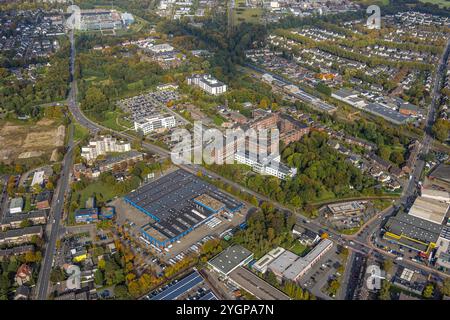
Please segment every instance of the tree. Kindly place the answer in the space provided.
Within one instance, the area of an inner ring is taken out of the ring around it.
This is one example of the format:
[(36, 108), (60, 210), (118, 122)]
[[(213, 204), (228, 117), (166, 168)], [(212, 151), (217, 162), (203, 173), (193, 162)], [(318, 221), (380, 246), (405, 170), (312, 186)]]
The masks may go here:
[(444, 142), (448, 139), (449, 135), (450, 127), (450, 121), (442, 119), (438, 119), (435, 123), (432, 128), (432, 132), (436, 139), (442, 142)]
[(382, 285), (381, 289), (379, 293), (379, 299), (382, 300), (390, 300), (390, 290), (391, 286), (390, 282), (386, 280), (382, 280)]
[(389, 160), (390, 158), (391, 153), (389, 148), (383, 145), (384, 146), (380, 146), (379, 150), (379, 154), (381, 158), (385, 160)]
[(383, 270), (387, 273), (388, 273), (392, 270), (393, 264), (392, 260), (390, 259), (386, 259), (385, 261), (384, 259), (383, 266)]
[(51, 272), (50, 276), (50, 280), (54, 283), (57, 283), (65, 280), (66, 278), (66, 276), (63, 270), (59, 267), (55, 267)]
[(49, 180), (46, 184), (46, 186), (45, 186), (47, 190), (53, 190), (54, 188), (54, 184), (50, 181)]
[(33, 224), (31, 220), (27, 219), (23, 220), (20, 224), (20, 228), (24, 228), (31, 227)]
[(103, 272), (99, 269), (97, 269), (94, 274), (94, 283), (99, 286), (102, 286), (104, 283), (104, 279)]
[(128, 299), (129, 297), (129, 295), (127, 287), (124, 285), (116, 285), (114, 289), (114, 292), (115, 298), (122, 300)]
[(400, 165), (404, 162), (404, 158), (402, 153), (399, 151), (393, 151), (390, 156), (390, 161), (398, 165)]
[(423, 297), (428, 299), (431, 298), (432, 298), (434, 292), (434, 288), (433, 283), (432, 285), (431, 283), (427, 285), (424, 290), (422, 296), (423, 294)]
[(316, 85), (316, 90), (328, 96), (331, 96), (332, 91), (330, 87), (325, 84), (321, 82)]

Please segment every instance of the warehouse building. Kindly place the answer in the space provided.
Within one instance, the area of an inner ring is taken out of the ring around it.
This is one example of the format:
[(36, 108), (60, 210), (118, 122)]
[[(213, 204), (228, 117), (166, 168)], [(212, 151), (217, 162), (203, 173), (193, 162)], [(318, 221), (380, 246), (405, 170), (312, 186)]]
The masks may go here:
[(439, 188), (435, 188), (431, 186), (427, 186), (423, 185), (421, 189), (421, 195), (422, 197), (436, 200), (442, 202), (450, 203), (450, 192)]
[(383, 238), (388, 241), (396, 243), (417, 251), (426, 255), (434, 248), (441, 232), (442, 226), (432, 222), (404, 213), (400, 213), (395, 216), (388, 219), (384, 227), (385, 231)]
[(442, 224), (445, 218), (448, 211), (450, 205), (448, 203), (439, 201), (437, 200), (424, 197), (417, 197), (414, 203), (410, 209), (408, 214), (428, 221), (434, 223), (438, 224)]
[(141, 231), (144, 238), (154, 245), (161, 247), (165, 247), (178, 240), (216, 215), (225, 212), (233, 214), (242, 208), (243, 204), (223, 193), (212, 185), (202, 180), (198, 177), (184, 170), (177, 170), (157, 180), (143, 186), (128, 195), (124, 198), (125, 202), (136, 208), (151, 218), (151, 222), (141, 227)]
[(450, 165), (446, 164), (440, 164), (429, 174), (428, 178), (433, 184), (448, 190), (450, 190)]
[(282, 292), (278, 289), (274, 287), (250, 271), (242, 267), (238, 267), (229, 274), (229, 278), (231, 282), (250, 293), (259, 299), (264, 300), (290, 300), (289, 296)]
[(226, 277), (233, 271), (239, 267), (248, 264), (253, 258), (253, 253), (238, 244), (233, 246), (229, 247), (223, 251), (215, 257), (208, 261), (208, 265), (215, 271), (221, 275)]
[(363, 110), (373, 114), (381, 117), (388, 121), (398, 125), (406, 124), (409, 119), (410, 118), (402, 114), (395, 110), (386, 107), (378, 103), (369, 103), (368, 105), (363, 108)]
[(436, 264), (449, 270), (450, 270), (450, 227), (446, 226), (444, 226), (439, 237), (437, 241), (437, 245), (438, 247), (436, 253), (437, 261), (436, 259)]

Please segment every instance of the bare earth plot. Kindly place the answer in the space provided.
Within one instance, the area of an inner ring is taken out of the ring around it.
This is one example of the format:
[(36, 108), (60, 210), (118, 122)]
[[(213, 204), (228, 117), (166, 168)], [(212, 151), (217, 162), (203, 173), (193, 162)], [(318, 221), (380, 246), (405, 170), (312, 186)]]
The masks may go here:
[(55, 121), (47, 119), (43, 119), (33, 124), (25, 123), (20, 125), (10, 122), (0, 122), (0, 161), (6, 163), (10, 163), (18, 159), (25, 159), (34, 157), (47, 156), (50, 158), (53, 150), (64, 145), (65, 129), (63, 125), (58, 125)]

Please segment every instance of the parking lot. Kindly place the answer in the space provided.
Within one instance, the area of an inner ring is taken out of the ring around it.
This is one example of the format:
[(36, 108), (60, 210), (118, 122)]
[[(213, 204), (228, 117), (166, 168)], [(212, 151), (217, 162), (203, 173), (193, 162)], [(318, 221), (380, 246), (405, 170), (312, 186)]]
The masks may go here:
[(162, 112), (164, 107), (166, 106), (169, 101), (175, 101), (180, 99), (179, 95), (177, 91), (172, 90), (151, 92), (126, 99), (122, 100), (118, 102), (118, 106), (124, 111), (130, 115), (126, 119), (133, 122), (139, 120), (140, 120), (146, 117), (149, 117)]
[(316, 296), (320, 298), (329, 300), (331, 298), (322, 292), (322, 290), (327, 284), (329, 280), (333, 277), (337, 275), (337, 270), (341, 264), (339, 254), (336, 248), (333, 250), (331, 250), (324, 255), (319, 262), (312, 266), (312, 267), (299, 281), (300, 285), (311, 292)]

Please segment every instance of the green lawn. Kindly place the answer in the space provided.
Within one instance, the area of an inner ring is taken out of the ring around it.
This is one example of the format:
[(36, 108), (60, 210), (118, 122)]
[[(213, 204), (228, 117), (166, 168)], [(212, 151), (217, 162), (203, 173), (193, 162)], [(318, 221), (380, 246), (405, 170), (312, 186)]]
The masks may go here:
[(390, 3), (390, 0), (357, 0), (354, 2), (356, 2), (363, 5), (367, 6), (372, 5), (380, 5), (378, 6), (387, 5)]
[(74, 141), (78, 141), (83, 139), (89, 136), (89, 130), (84, 127), (78, 123), (74, 123), (74, 130), (73, 137)]
[(75, 200), (79, 199), (78, 203), (80, 208), (84, 208), (87, 199), (95, 194), (98, 200), (104, 200), (105, 202), (113, 199), (117, 194), (113, 190), (110, 185), (105, 184), (101, 181), (97, 181), (90, 184), (84, 189), (81, 191), (73, 193), (72, 199)]
[(235, 23), (238, 24), (242, 22), (255, 23), (261, 23), (261, 18), (263, 14), (263, 9), (259, 7), (257, 8), (248, 8), (244, 6), (246, 1), (242, 0), (237, 0), (234, 12), (235, 19)]
[(340, 230), (340, 233), (346, 235), (352, 235), (356, 233), (360, 230), (360, 227), (355, 227), (353, 228), (352, 228)]
[(426, 3), (438, 4), (440, 7), (444, 7), (449, 8), (450, 6), (450, 1), (448, 0), (420, 0), (421, 2)]
[(25, 197), (25, 199), (24, 212), (28, 212), (31, 211), (31, 195), (29, 194), (28, 193)]
[(214, 115), (213, 121), (215, 125), (220, 126), (221, 126), (224, 121), (220, 116), (216, 115), (215, 117)]
[(302, 245), (299, 241), (295, 241), (294, 245), (289, 248), (288, 250), (292, 252), (297, 255), (302, 256), (304, 256), (310, 249), (306, 246)]
[(101, 122), (102, 125), (116, 131), (122, 131), (126, 129), (124, 128), (131, 128), (132, 124), (127, 122), (123, 119), (121, 119), (122, 113), (115, 111), (110, 111), (105, 114), (105, 118), (106, 119)]

